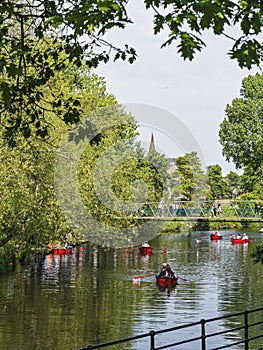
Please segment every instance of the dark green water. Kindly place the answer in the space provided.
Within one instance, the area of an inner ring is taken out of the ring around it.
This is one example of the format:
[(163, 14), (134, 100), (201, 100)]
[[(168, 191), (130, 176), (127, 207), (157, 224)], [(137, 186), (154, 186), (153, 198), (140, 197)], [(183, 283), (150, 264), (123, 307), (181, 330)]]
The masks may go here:
[[(160, 235), (151, 242), (154, 249), (152, 256), (144, 257), (139, 254), (137, 248), (125, 253), (125, 249), (105, 251), (89, 246), (82, 249), (75, 249), (72, 255), (50, 255), (41, 258), (37, 257), (32, 265), (24, 267), (17, 267), (16, 271), (0, 277), (0, 350), (55, 350), (75, 350), (88, 344), (100, 343), (147, 332), (152, 329), (157, 330), (236, 312), (263, 306), (263, 265), (253, 263), (250, 253), (256, 243), (263, 243), (263, 235), (249, 231), (249, 236), (254, 238), (249, 245), (231, 245), (230, 234), (234, 231), (220, 231), (224, 236), (220, 242), (209, 241), (209, 231), (204, 234), (197, 232), (179, 235)], [(181, 277), (185, 279), (173, 291), (161, 290), (156, 286), (154, 276), (146, 278), (135, 285), (133, 275), (148, 275), (158, 272), (162, 264), (168, 261)], [(135, 342), (130, 348), (138, 350), (149, 349), (148, 341)], [(254, 343), (253, 350), (262, 346), (263, 340)], [(225, 329), (234, 325), (221, 323), (220, 328)], [(228, 335), (232, 339), (238, 339), (240, 335), (237, 333)], [(180, 349), (198, 349), (189, 345)], [(117, 349), (128, 349), (121, 345)], [(167, 249), (166, 255), (161, 249)], [(237, 346), (231, 349), (243, 349)], [(165, 341), (170, 339), (168, 334)]]

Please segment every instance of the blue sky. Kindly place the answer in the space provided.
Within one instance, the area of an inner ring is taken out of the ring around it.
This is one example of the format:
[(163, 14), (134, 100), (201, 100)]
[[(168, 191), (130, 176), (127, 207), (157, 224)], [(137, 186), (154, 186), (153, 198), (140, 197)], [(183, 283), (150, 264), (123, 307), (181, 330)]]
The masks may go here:
[[(256, 74), (256, 69), (250, 71), (239, 68), (238, 64), (227, 56), (227, 52), (233, 44), (227, 39), (213, 36), (208, 31), (203, 37), (207, 45), (205, 49), (191, 62), (185, 62), (178, 56), (176, 46), (160, 49), (161, 44), (165, 41), (165, 33), (157, 36), (153, 35), (151, 14), (144, 10), (140, 0), (132, 0), (129, 4), (129, 13), (135, 22), (124, 30), (113, 30), (106, 38), (115, 44), (127, 43), (136, 48), (139, 57), (136, 62), (131, 65), (125, 62), (108, 63), (99, 67), (95, 73), (105, 77), (108, 91), (114, 94), (118, 101), (123, 104), (129, 103), (144, 104), (160, 108), (180, 119), (196, 138), (204, 156), (205, 165), (221, 164), (224, 175), (235, 168), (233, 164), (226, 162), (222, 156), (222, 151), (218, 139), (219, 126), (225, 116), (224, 112), (226, 105), (239, 95), (242, 79), (249, 74)], [(169, 137), (163, 133), (155, 133), (155, 143), (170, 157), (179, 157), (180, 150), (170, 144)], [(150, 140), (151, 131), (155, 131), (154, 125), (141, 128), (141, 140), (147, 145)]]

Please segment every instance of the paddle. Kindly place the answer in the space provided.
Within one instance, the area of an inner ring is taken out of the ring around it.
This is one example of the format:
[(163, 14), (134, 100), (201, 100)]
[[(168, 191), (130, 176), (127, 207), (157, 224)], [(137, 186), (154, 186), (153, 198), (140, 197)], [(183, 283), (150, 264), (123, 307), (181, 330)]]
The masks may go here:
[[(156, 274), (150, 274), (148, 275), (143, 275), (145, 276), (141, 275), (137, 275), (133, 276), (133, 279), (141, 279), (149, 277), (156, 276)], [(188, 281), (188, 280), (179, 276), (177, 276), (177, 278), (182, 280), (186, 282)]]
[(157, 275), (155, 274), (150, 274), (148, 275), (143, 275), (145, 276), (139, 275), (137, 275), (133, 276), (133, 279), (145, 278)]
[(188, 280), (179, 276), (178, 275), (178, 279), (180, 279), (184, 281), (188, 281)]
[(153, 248), (153, 250), (159, 250), (163, 252), (163, 253), (167, 253), (167, 250), (162, 248)]
[(129, 251), (137, 248), (141, 246), (142, 245), (136, 245), (132, 247), (129, 247), (125, 248), (125, 253), (129, 253)]
[[(135, 246), (130, 248), (125, 248), (125, 253), (129, 253), (129, 251), (138, 247), (141, 247), (141, 245), (137, 245), (139, 246)], [(152, 247), (153, 250), (158, 250), (162, 251), (162, 253), (166, 254), (167, 252), (167, 250), (162, 248), (154, 248)]]

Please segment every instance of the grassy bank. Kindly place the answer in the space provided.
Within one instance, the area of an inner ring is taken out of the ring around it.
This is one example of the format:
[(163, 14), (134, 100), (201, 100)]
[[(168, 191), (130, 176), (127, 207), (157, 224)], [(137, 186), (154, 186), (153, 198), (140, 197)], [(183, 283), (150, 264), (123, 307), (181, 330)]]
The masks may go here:
[(208, 231), (211, 230), (234, 229), (244, 229), (246, 228), (258, 230), (259, 229), (258, 224), (254, 223), (249, 223), (240, 221), (232, 222), (217, 222), (207, 219), (206, 221), (184, 222), (169, 222), (165, 223), (163, 228), (163, 232), (176, 232), (199, 231), (204, 230)]

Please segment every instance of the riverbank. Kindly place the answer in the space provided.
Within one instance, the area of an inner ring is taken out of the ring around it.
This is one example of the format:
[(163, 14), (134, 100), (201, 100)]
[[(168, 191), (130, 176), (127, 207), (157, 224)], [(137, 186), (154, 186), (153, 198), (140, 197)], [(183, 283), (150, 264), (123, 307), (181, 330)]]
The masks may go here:
[(260, 228), (258, 223), (245, 221), (243, 220), (229, 221), (223, 220), (225, 219), (215, 221), (214, 218), (208, 218), (204, 220), (188, 221), (182, 221), (178, 222), (172, 221), (165, 223), (163, 227), (163, 232), (177, 232), (198, 231), (203, 230), (207, 231), (212, 230), (235, 229), (238, 230), (249, 229), (258, 231)]

